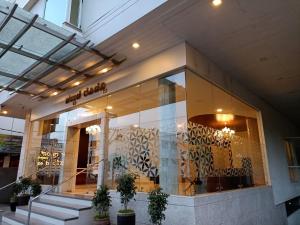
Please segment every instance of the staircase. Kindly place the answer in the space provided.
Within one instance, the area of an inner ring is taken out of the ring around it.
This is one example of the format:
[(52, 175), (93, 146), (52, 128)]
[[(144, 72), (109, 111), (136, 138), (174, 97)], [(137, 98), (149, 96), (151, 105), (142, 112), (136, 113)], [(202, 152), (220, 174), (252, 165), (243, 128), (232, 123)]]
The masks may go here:
[[(32, 207), (30, 223), (32, 225), (73, 225), (92, 224), (94, 213), (91, 200), (84, 198), (85, 199), (67, 195), (53, 194), (52, 193), (41, 196), (40, 198), (33, 202)], [(28, 212), (28, 206), (21, 206), (17, 208), (16, 213), (9, 213), (4, 215), (2, 221), (2, 225), (25, 225), (27, 220)]]

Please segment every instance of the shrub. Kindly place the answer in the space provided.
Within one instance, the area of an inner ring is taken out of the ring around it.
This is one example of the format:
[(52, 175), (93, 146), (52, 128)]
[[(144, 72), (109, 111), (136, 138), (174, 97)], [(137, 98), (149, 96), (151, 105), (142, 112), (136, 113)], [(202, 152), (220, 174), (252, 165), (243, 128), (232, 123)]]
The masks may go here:
[(164, 212), (168, 203), (167, 199), (169, 196), (168, 194), (164, 193), (163, 193), (161, 188), (159, 188), (155, 190), (150, 192), (148, 197), (149, 203), (148, 208), (148, 212), (150, 216), (150, 222), (156, 225), (161, 225), (163, 220), (165, 220), (165, 216)]
[(20, 178), (20, 180), (19, 180), (14, 184), (13, 188), (13, 192), (17, 195), (19, 196), (30, 195), (29, 188), (30, 187), (32, 182), (31, 178)]
[(42, 188), (39, 182), (36, 180), (37, 181), (32, 181), (31, 186), (31, 195), (34, 197), (38, 196), (42, 192)]
[(95, 208), (97, 212), (97, 214), (95, 217), (95, 219), (99, 219), (106, 218), (109, 216), (109, 208), (111, 205), (111, 198), (109, 195), (108, 189), (107, 186), (102, 185), (95, 193), (95, 194), (92, 200), (93, 205)]
[(131, 174), (124, 174), (120, 176), (117, 181), (117, 191), (120, 192), (121, 202), (124, 206), (124, 210), (120, 210), (120, 212), (126, 212), (131, 211), (133, 210), (128, 210), (128, 204), (131, 199), (133, 199), (136, 193), (135, 179), (135, 175)]

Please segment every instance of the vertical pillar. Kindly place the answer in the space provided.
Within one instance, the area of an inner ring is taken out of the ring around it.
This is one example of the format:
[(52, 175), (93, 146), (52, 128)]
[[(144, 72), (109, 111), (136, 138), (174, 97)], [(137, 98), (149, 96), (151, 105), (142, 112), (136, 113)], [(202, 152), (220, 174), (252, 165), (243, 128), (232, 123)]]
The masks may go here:
[(160, 142), (160, 163), (159, 174), (160, 186), (164, 192), (171, 194), (178, 194), (178, 170), (177, 149), (176, 132), (177, 128), (176, 121), (176, 92), (175, 83), (164, 78), (159, 80), (159, 84), (160, 116), (160, 136), (159, 134)]
[(98, 176), (97, 187), (99, 188), (100, 186), (105, 184), (105, 178), (107, 174), (108, 151), (109, 139), (109, 114), (108, 112), (104, 112), (102, 117), (101, 118), (101, 123), (100, 125), (101, 129), (100, 136), (99, 155), (99, 160), (101, 160), (100, 164), (99, 162), (98, 172)]
[(59, 179), (59, 183), (61, 183), (65, 181), (66, 180), (71, 179), (67, 182), (66, 182), (58, 188), (59, 193), (60, 192), (71, 192), (75, 190), (76, 182), (76, 177), (70, 178), (76, 174), (77, 170), (78, 152), (79, 148), (80, 130), (79, 128), (73, 127), (67, 127), (66, 134), (66, 140), (63, 157), (62, 159), (63, 163), (63, 165), (60, 169)]
[(29, 147), (31, 128), (31, 124), (30, 120), (31, 118), (31, 114), (32, 113), (28, 112), (25, 117), (25, 124), (23, 137), (21, 150), (19, 162), (17, 177), (18, 178), (22, 176), (26, 175), (26, 166), (28, 162), (27, 163), (27, 159), (29, 154)]

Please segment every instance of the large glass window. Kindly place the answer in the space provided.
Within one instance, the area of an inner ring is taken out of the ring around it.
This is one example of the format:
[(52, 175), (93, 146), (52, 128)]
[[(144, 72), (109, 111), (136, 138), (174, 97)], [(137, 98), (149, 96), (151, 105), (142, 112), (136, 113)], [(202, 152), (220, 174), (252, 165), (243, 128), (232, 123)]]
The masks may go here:
[(286, 151), (288, 162), (288, 167), (291, 181), (294, 182), (298, 182), (300, 179), (300, 138), (287, 138), (285, 142)]
[(46, 0), (45, 10), (44, 17), (47, 20), (57, 25), (62, 26), (62, 24), (66, 21), (67, 15), (68, 0)]
[(189, 168), (184, 171), (185, 176), (194, 184), (189, 191), (193, 193), (213, 192), (253, 186), (265, 184), (265, 180), (262, 154), (257, 119), (257, 111), (210, 83), (188, 71), (187, 74), (187, 101), (188, 123), (188, 132), (181, 142), (188, 144), (183, 151), (184, 157), (183, 164), (189, 162)]
[(80, 26), (80, 14), (81, 4), (81, 0), (71, 0), (70, 17), (69, 22), (75, 26), (78, 27)]
[[(85, 176), (90, 181), (82, 182), (83, 176), (64, 190), (73, 191), (75, 184), (90, 184), (84, 188), (92, 190), (95, 186), (98, 174), (97, 166), (88, 167), (100, 160), (99, 150), (103, 147), (100, 136), (101, 132), (106, 132), (108, 147), (105, 154), (107, 158), (106, 165), (105, 183), (113, 190), (116, 186), (116, 179), (123, 173), (128, 172), (136, 174), (136, 183), (138, 190), (147, 192), (159, 186), (165, 191), (172, 194), (190, 195), (263, 185), (265, 181), (263, 162), (257, 118), (257, 111), (210, 83), (189, 72), (183, 72), (169, 76), (154, 79), (78, 106), (71, 110), (40, 121), (34, 122), (32, 128), (32, 138), (31, 151), (36, 152), (38, 167), (49, 165), (49, 158), (42, 156), (47, 155), (52, 157), (50, 162), (52, 175), (51, 180), (62, 180), (71, 176), (80, 169), (89, 168)], [(101, 130), (99, 126), (103, 121), (96, 119), (104, 113), (108, 113), (108, 130)]]

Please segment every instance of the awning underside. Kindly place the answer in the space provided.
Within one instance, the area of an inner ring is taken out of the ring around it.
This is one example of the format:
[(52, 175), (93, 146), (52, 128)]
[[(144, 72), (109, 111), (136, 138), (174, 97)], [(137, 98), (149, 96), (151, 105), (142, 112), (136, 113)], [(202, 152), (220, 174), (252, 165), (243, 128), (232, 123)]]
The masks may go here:
[(116, 66), (125, 60), (115, 55), (117, 54), (106, 55), (93, 48), (91, 43), (62, 28), (44, 20), (18, 7), (3, 0), (0, 0), (0, 92), (7, 91), (29, 95), (34, 98), (46, 98), (61, 92), (74, 86), (74, 83), (81, 83), (95, 76), (110, 70)]

